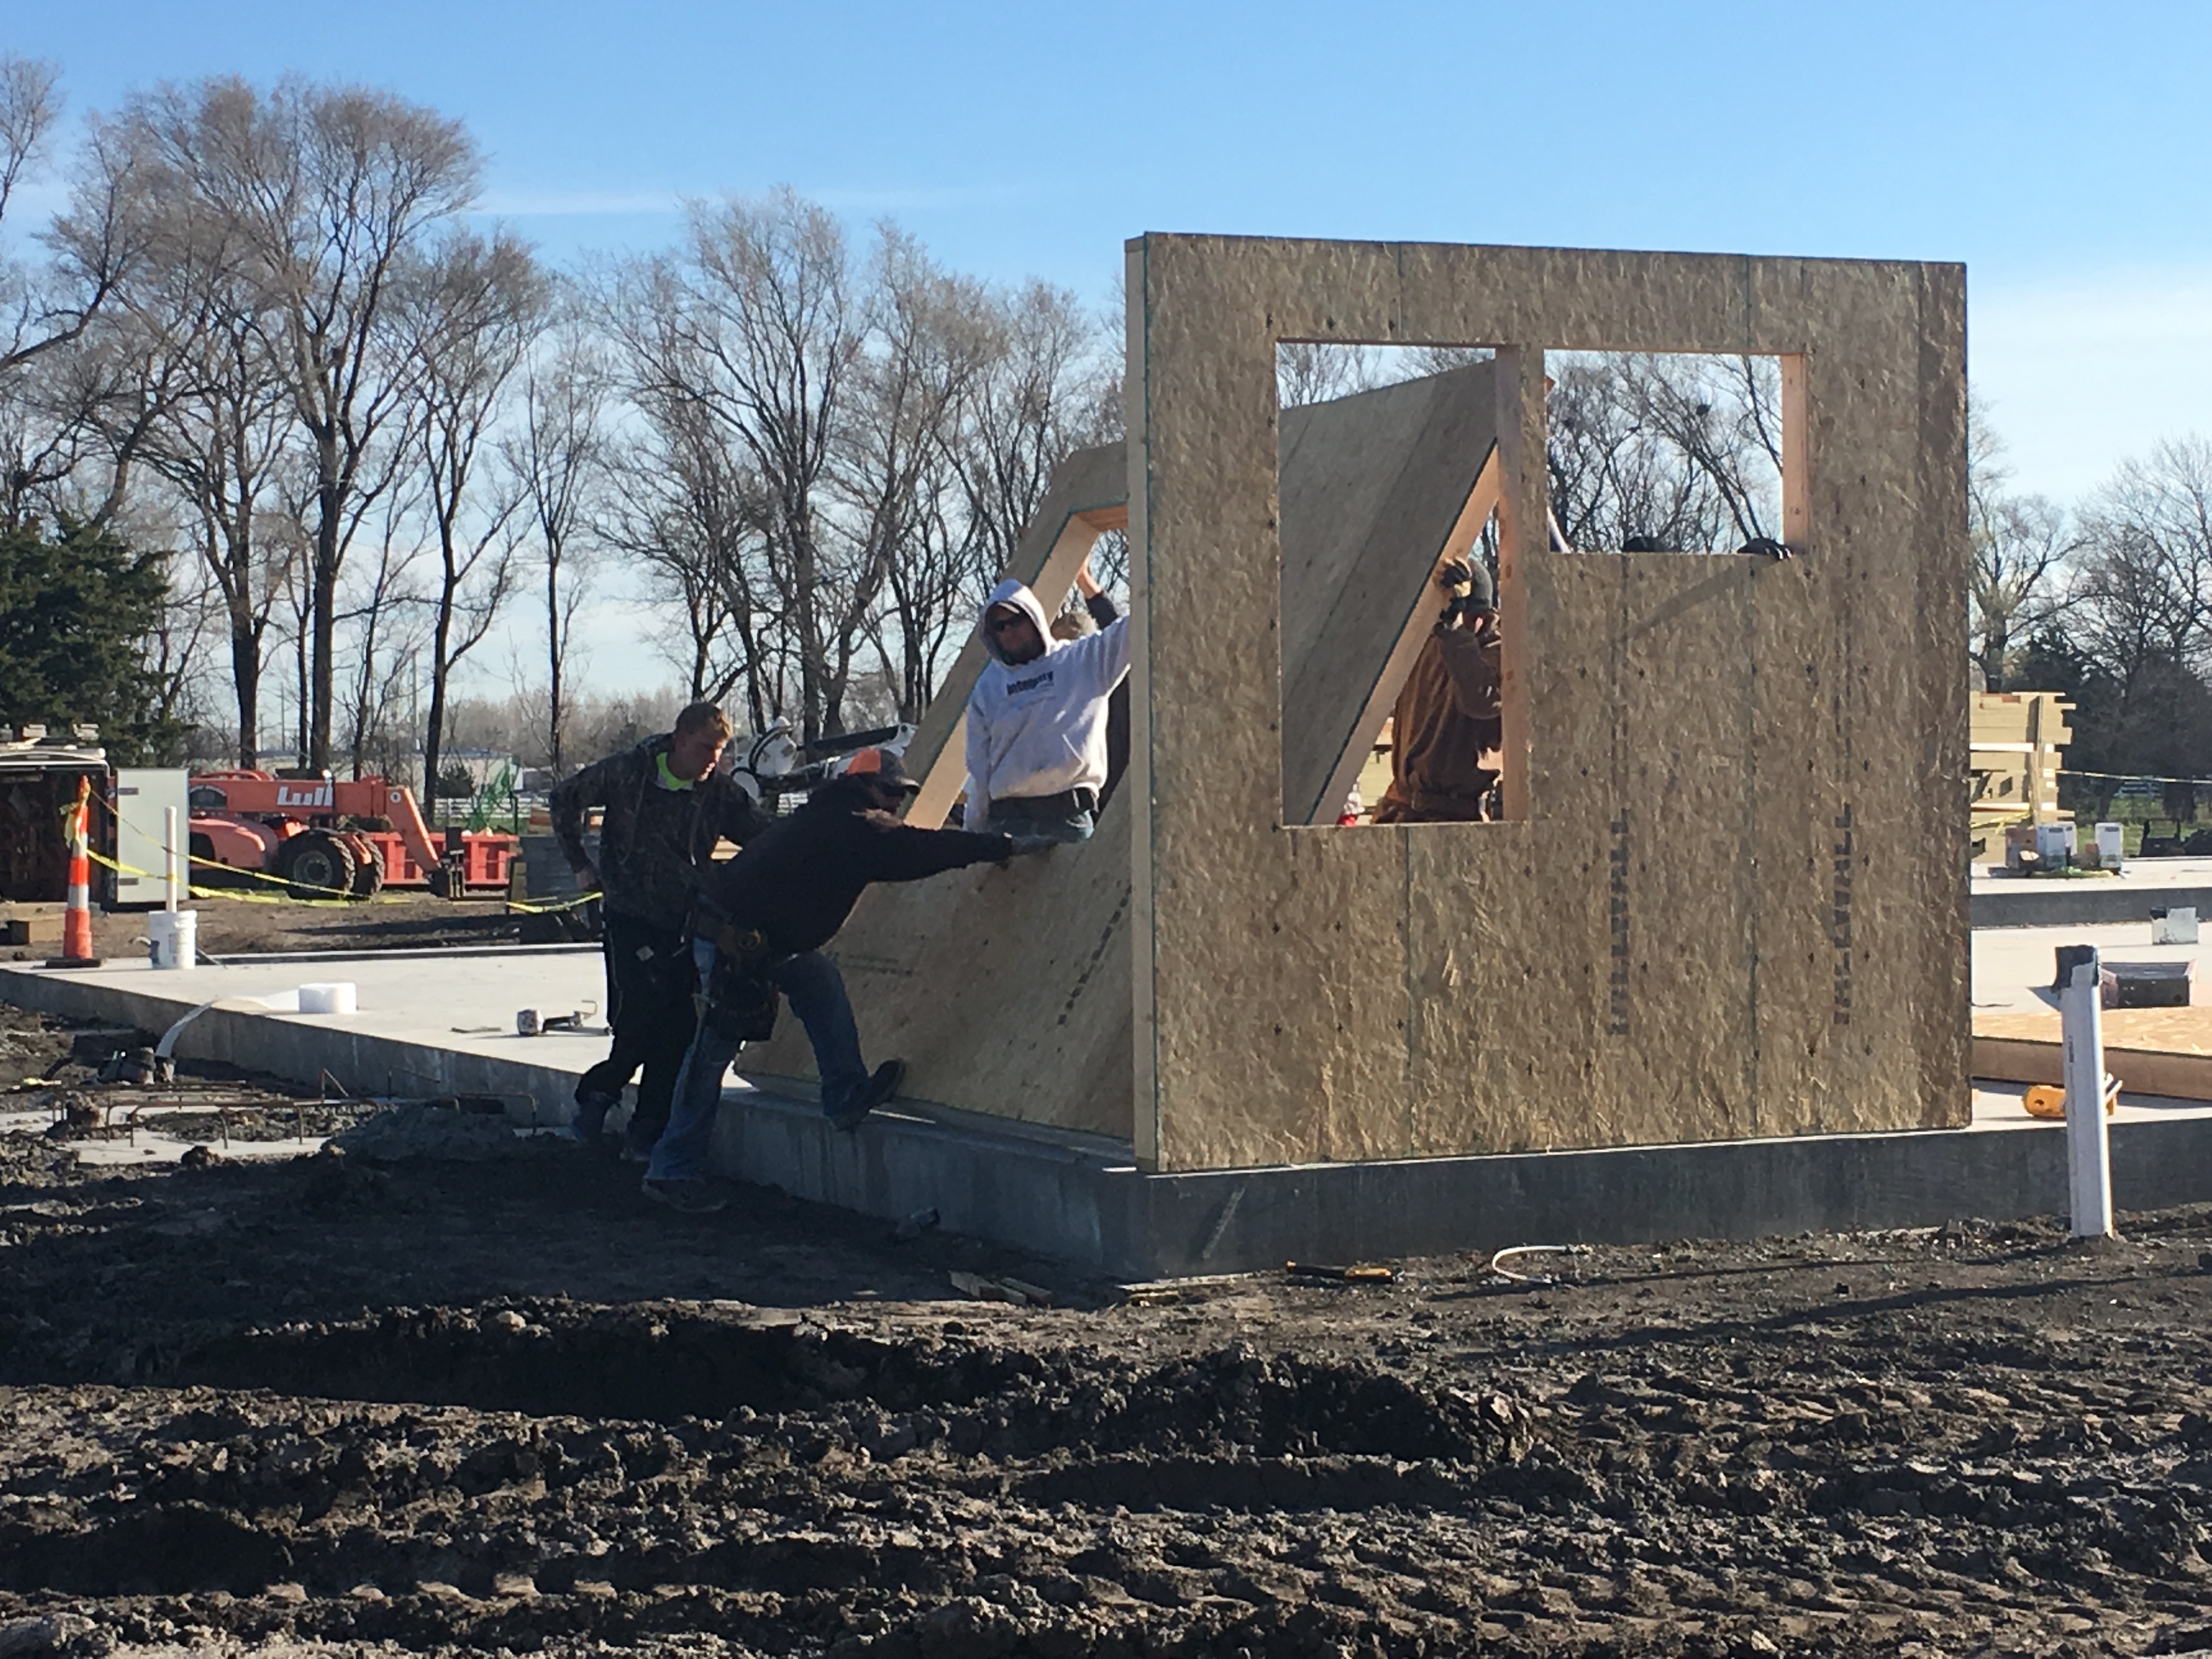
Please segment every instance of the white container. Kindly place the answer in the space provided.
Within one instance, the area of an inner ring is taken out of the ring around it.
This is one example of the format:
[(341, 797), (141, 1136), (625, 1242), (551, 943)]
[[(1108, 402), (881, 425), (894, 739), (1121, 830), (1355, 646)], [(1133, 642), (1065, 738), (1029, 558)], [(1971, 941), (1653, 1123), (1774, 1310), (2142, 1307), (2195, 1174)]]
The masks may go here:
[(2076, 848), (2075, 826), (2070, 823), (2037, 824), (2034, 828), (2035, 848), (2040, 861), (2046, 866), (2063, 866), (2070, 861)]
[(196, 967), (197, 911), (152, 911), (148, 916), (150, 962), (155, 969), (188, 969)]
[(2152, 944), (2156, 945), (2195, 945), (2200, 941), (2197, 914), (2195, 907), (2172, 907), (2163, 915), (2152, 917)]
[(2094, 836), (2100, 868), (2118, 871), (2124, 860), (2124, 828), (2119, 823), (2100, 822), (2094, 826)]
[(349, 981), (304, 983), (298, 989), (299, 1011), (303, 1014), (349, 1015), (357, 1012), (357, 991), (356, 983)]

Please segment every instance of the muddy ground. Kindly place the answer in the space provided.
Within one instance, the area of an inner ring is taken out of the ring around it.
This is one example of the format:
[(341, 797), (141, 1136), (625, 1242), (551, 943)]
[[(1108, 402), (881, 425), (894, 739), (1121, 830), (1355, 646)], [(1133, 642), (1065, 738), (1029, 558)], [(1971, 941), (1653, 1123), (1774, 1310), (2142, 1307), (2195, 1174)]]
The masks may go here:
[[(378, 1164), (337, 1155), (117, 1173), (78, 1167), (71, 1143), (18, 1133), (0, 1151), (0, 1654), (205, 1650), (941, 1656), (2175, 1654), (2212, 1650), (2211, 1210), (2126, 1218), (2127, 1242), (2081, 1248), (2046, 1224), (1521, 1256), (1502, 1265), (1555, 1282), (1509, 1283), (1480, 1255), (1407, 1263), (1387, 1287), (1322, 1287), (1264, 1275), (1147, 1302), (935, 1231), (896, 1243), (886, 1227), (752, 1189), (721, 1217), (687, 1220), (642, 1204), (633, 1170), (544, 1140), (483, 1161)], [(1061, 1305), (1024, 1309), (960, 1299), (953, 1272), (1042, 1281)]]

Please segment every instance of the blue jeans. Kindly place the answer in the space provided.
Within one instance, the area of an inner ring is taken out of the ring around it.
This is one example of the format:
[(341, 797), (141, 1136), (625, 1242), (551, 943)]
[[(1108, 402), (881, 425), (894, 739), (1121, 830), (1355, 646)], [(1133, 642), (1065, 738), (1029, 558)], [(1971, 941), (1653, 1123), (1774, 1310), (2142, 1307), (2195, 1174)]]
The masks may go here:
[[(834, 1115), (857, 1103), (869, 1082), (849, 999), (836, 963), (818, 951), (806, 951), (781, 960), (769, 972), (807, 1032), (821, 1080), (821, 1102), (824, 1115)], [(678, 1078), (670, 1124), (654, 1146), (646, 1178), (658, 1182), (704, 1178), (724, 1077), (742, 1043), (717, 1035), (709, 1021), (702, 1020)], [(711, 940), (694, 939), (693, 949), (702, 985), (707, 983), (717, 956)]]
[(990, 804), (988, 823), (977, 828), (987, 832), (1010, 835), (1018, 842), (1073, 843), (1090, 839), (1095, 829), (1093, 812), (1076, 805), (1067, 793), (1034, 799), (1024, 798), (994, 799)]

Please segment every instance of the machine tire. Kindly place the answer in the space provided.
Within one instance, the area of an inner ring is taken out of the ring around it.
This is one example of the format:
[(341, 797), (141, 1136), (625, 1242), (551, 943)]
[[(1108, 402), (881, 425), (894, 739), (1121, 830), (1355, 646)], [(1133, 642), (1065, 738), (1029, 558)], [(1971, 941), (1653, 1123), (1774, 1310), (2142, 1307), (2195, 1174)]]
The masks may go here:
[(357, 868), (350, 890), (355, 897), (366, 900), (374, 897), (385, 884), (386, 872), (382, 853), (374, 842), (363, 842), (362, 848), (365, 856), (356, 855)]
[(323, 832), (310, 830), (286, 840), (277, 853), (277, 873), (290, 884), (290, 896), (303, 900), (342, 896), (352, 891), (357, 875), (357, 863), (351, 851), (340, 841)]

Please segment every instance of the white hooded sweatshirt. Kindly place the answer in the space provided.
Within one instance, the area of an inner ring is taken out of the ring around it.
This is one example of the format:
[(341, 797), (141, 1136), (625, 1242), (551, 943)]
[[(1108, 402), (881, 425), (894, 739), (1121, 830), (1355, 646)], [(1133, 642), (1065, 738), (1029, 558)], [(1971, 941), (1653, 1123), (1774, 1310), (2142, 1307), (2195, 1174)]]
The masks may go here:
[[(990, 659), (968, 699), (965, 757), (969, 781), (965, 822), (971, 829), (988, 823), (994, 799), (1049, 797), (1079, 787), (1102, 789), (1109, 773), (1106, 734), (1109, 696), (1127, 672), (1127, 619), (1120, 617), (1099, 632), (1064, 641), (1052, 637), (1048, 616), (1030, 587), (1008, 579), (993, 590), (978, 620)], [(984, 621), (994, 605), (1015, 605), (1030, 616), (1045, 645), (1044, 654), (1021, 665), (1008, 665)]]

